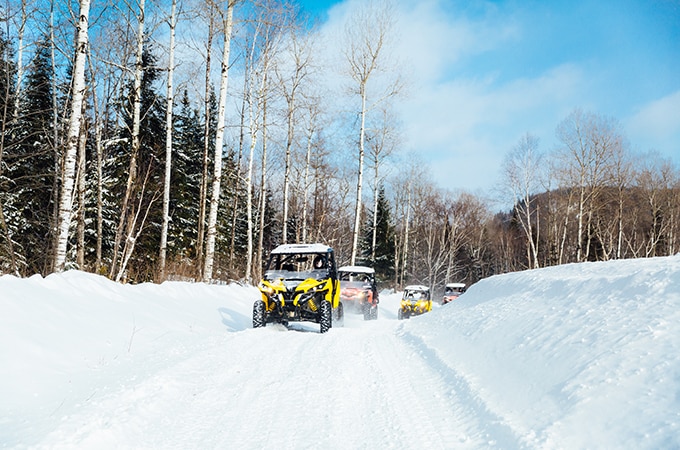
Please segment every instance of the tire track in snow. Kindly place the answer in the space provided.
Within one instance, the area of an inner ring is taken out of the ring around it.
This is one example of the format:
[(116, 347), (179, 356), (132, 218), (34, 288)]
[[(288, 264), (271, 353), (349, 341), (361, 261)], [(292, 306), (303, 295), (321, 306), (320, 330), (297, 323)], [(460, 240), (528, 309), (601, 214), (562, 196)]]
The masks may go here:
[(456, 401), (460, 408), (458, 414), (472, 418), (478, 422), (477, 427), (484, 432), (480, 437), (485, 440), (487, 446), (499, 446), (503, 448), (523, 448), (527, 445), (502, 418), (493, 412), (475, 390), (455, 368), (451, 367), (439, 357), (434, 349), (430, 347), (419, 337), (400, 328), (399, 333), (404, 342), (410, 346), (414, 352), (420, 353), (423, 360), (430, 366), (433, 371), (437, 372), (449, 387), (446, 391), (446, 396)]
[(376, 378), (374, 382), (379, 403), (384, 409), (381, 413), (381, 427), (382, 441), (386, 444), (385, 448), (425, 448), (432, 449), (465, 448), (468, 440), (463, 422), (452, 414), (451, 404), (440, 400), (432, 391), (439, 389), (438, 381), (412, 350), (397, 340), (391, 332), (376, 336), (373, 344), (369, 349), (371, 359), (376, 365)]
[(326, 448), (343, 449), (477, 448), (488, 445), (497, 431), (484, 422), (491, 417), (483, 409), (465, 407), (462, 386), (454, 386), (456, 392), (451, 394), (451, 374), (432, 362), (432, 356), (421, 352), (424, 347), (412, 337), (396, 335), (397, 325), (393, 320), (365, 322), (348, 316), (345, 328), (335, 328), (321, 336), (315, 327), (297, 327), (293, 330), (278, 326), (244, 330), (206, 339), (204, 346), (180, 353), (169, 348), (167, 354), (157, 356), (156, 370), (134, 376), (109, 394), (87, 405), (80, 416), (69, 418), (51, 437), (52, 441), (87, 447), (102, 445), (106, 448), (173, 448), (306, 449)]

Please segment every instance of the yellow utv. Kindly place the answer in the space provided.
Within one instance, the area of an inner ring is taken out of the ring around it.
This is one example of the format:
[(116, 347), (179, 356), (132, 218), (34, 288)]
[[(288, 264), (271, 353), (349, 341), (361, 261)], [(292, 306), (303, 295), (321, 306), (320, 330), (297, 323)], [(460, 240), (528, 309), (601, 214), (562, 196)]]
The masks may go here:
[(431, 311), (432, 307), (432, 302), (429, 288), (421, 285), (410, 285), (405, 287), (401, 302), (400, 308), (398, 311), (398, 319), (401, 320), (405, 319)]
[(280, 323), (287, 326), (289, 322), (309, 321), (319, 323), (321, 333), (327, 332), (333, 325), (342, 326), (344, 319), (343, 305), (340, 299), (340, 287), (333, 249), (325, 244), (289, 244), (279, 246), (272, 251), (269, 257), (264, 277), (258, 285), (262, 297), (253, 304), (253, 328), (265, 327), (267, 323)]

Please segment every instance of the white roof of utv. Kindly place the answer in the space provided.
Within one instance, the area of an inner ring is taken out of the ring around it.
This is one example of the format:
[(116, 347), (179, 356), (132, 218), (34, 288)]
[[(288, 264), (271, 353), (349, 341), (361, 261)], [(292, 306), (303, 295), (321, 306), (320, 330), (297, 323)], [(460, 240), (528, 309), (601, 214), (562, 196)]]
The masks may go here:
[(429, 289), (427, 286), (421, 285), (409, 285), (404, 288), (405, 291), (429, 291)]
[(332, 248), (324, 244), (315, 243), (317, 244), (287, 244), (281, 245), (272, 250), (271, 254), (284, 254), (307, 253), (325, 253), (334, 251)]
[(445, 285), (447, 286), (445, 287), (454, 288), (463, 288), (465, 287), (465, 283), (449, 283)]
[(371, 274), (375, 273), (375, 271), (373, 268), (362, 266), (343, 266), (338, 269), (339, 272), (364, 273)]

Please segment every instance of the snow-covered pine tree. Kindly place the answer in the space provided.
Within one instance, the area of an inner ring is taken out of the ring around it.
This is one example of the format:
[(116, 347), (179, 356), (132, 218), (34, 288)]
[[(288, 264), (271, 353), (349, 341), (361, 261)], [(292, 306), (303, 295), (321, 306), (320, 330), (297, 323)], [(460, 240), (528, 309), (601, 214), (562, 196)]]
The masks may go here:
[(14, 125), (12, 120), (16, 94), (15, 88), (16, 72), (16, 66), (13, 61), (12, 47), (6, 38), (4, 30), (0, 29), (0, 272), (19, 275), (17, 261), (14, 249), (15, 245), (13, 233), (8, 226), (6, 217), (18, 216), (15, 202), (9, 201), (10, 197), (8, 190), (11, 183), (4, 172), (3, 157), (6, 147), (11, 146), (14, 134), (13, 129)]
[(55, 182), (55, 158), (54, 143), (50, 141), (53, 126), (52, 89), (52, 72), (48, 40), (44, 38), (37, 43), (34, 57), (26, 73), (26, 85), (20, 102), (13, 142), (4, 149), (3, 162), (7, 171), (4, 174), (9, 181), (6, 193), (5, 211), (14, 213), (5, 217), (8, 229), (14, 238), (14, 252), (20, 265), (19, 271), (24, 274), (46, 274), (51, 271), (54, 216), (53, 190)]
[[(174, 150), (170, 192), (170, 215), (172, 219), (169, 224), (168, 251), (168, 259), (176, 259), (185, 258), (193, 260), (197, 254), (197, 235), (200, 205), (198, 201), (200, 197), (203, 147), (203, 120), (197, 110), (192, 107), (187, 91), (185, 90), (180, 101), (179, 110), (175, 115), (174, 122)], [(194, 277), (199, 274), (195, 270)]]

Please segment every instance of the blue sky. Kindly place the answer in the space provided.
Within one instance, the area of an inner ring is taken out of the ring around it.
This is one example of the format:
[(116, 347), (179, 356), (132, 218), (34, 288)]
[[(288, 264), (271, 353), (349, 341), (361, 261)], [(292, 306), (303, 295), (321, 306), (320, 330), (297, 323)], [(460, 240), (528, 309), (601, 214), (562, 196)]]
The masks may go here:
[[(450, 189), (487, 190), (498, 180), (501, 160), (523, 134), (530, 133), (540, 138), (541, 151), (550, 151), (558, 144), (554, 129), (575, 107), (619, 120), (633, 150), (637, 152), (656, 151), (680, 165), (680, 0), (574, 0), (570, 1), (508, 0), (484, 1), (418, 0), (396, 0), (399, 33), (397, 52), (401, 58), (401, 67), (409, 76), (409, 95), (400, 105), (406, 138), (405, 151), (418, 153), (423, 161), (431, 165), (431, 174), (439, 186)], [(324, 27), (337, 30), (359, 0), (331, 1), (303, 0), (301, 6), (324, 22)]]

